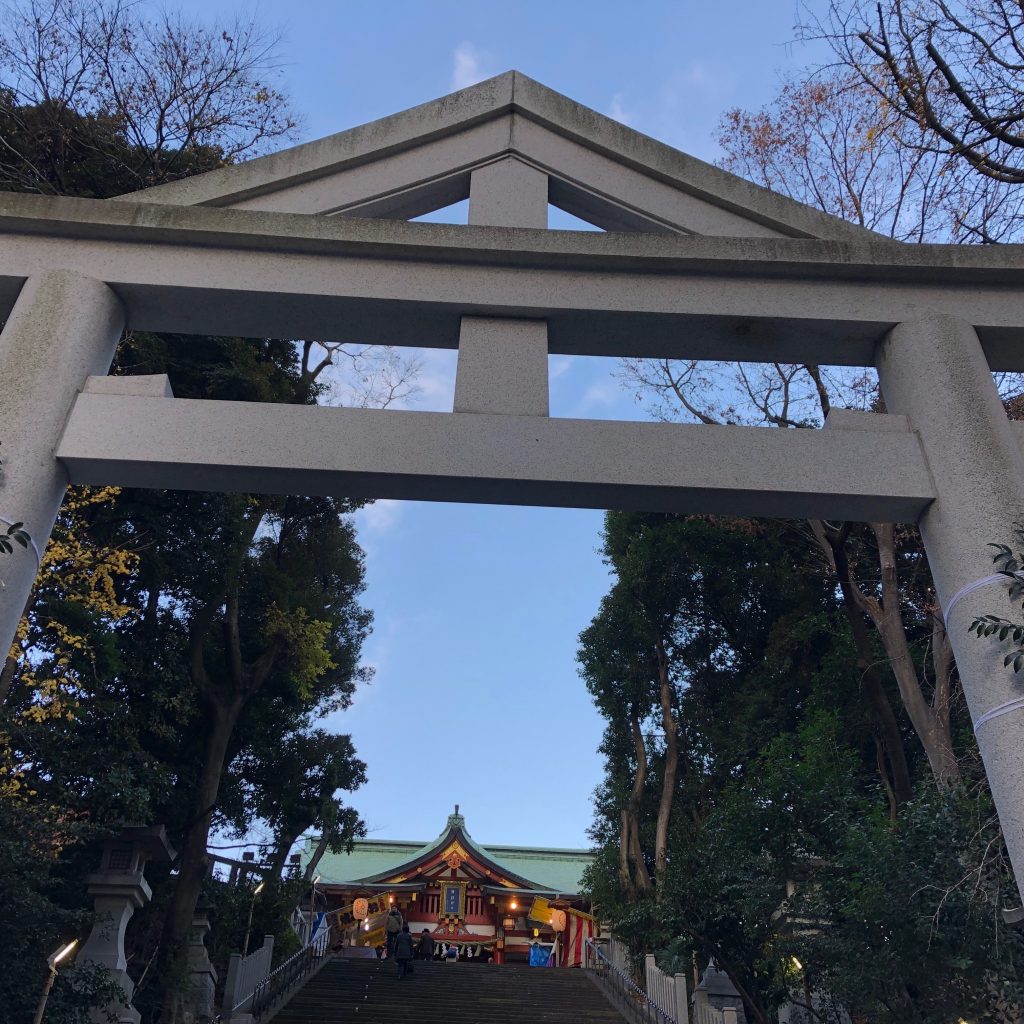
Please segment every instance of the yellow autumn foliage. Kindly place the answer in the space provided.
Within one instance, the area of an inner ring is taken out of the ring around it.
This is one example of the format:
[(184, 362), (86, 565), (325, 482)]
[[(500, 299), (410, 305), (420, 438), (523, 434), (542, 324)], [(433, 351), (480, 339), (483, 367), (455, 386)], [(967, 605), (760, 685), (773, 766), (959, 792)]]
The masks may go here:
[[(122, 548), (94, 544), (90, 539), (86, 527), (86, 515), (99, 505), (113, 506), (121, 490), (113, 487), (76, 487), (69, 489), (50, 540), (43, 554), (36, 585), (66, 601), (78, 603), (113, 624), (136, 612), (135, 608), (117, 600), (117, 580), (131, 574), (138, 562), (138, 554)], [(20, 623), (9, 656), (22, 663), (18, 686), (32, 694), (31, 702), (18, 714), (25, 722), (40, 722), (51, 719), (72, 719), (75, 714), (79, 681), (72, 667), (75, 656), (89, 655), (89, 641), (68, 624), (52, 616), (25, 616)], [(45, 646), (54, 653), (46, 662), (46, 675), (40, 675), (29, 653), (45, 636)], [(8, 786), (15, 777), (8, 762)]]

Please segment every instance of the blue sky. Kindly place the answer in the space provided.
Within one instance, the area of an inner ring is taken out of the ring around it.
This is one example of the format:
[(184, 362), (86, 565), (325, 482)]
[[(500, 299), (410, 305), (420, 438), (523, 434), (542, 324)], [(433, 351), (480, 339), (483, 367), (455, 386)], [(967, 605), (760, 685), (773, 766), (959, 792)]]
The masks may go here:
[[(602, 727), (575, 667), (575, 645), (609, 583), (597, 552), (602, 515), (592, 511), (381, 502), (360, 514), (360, 536), (368, 556), (367, 603), (377, 620), (365, 653), (377, 677), (330, 726), (352, 733), (371, 780), (352, 799), (376, 838), (433, 839), (455, 802), (460, 803), (473, 837), (485, 842), (569, 847), (587, 845), (592, 791), (603, 771), (596, 751)], [(783, 73), (798, 70), (819, 55), (791, 42), (797, 9), (792, 0), (726, 0), (720, 3), (650, 0), (544, 0), (502, 4), (456, 0), (290, 0), (262, 0), (258, 17), (282, 31), (282, 82), (304, 119), (297, 142), (316, 138), (395, 112), (512, 68), (660, 140), (704, 159), (716, 159), (715, 128), (721, 113), (734, 106), (757, 107), (770, 100)], [(552, 414), (636, 419), (645, 413), (613, 378), (605, 361), (556, 358), (551, 363)], [(415, 408), (451, 410), (455, 354), (428, 353)], [(205, 18), (223, 18), (244, 7), (215, 0), (188, 0), (170, 5)]]

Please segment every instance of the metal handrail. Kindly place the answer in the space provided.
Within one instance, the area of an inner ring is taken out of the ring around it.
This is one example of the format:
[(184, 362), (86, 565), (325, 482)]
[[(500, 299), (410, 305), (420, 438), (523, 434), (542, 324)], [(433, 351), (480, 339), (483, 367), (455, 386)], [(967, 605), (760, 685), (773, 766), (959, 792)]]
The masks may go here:
[(283, 962), (256, 986), (252, 994), (250, 1012), (256, 1020), (286, 992), (297, 984), (309, 974), (329, 952), (332, 944), (334, 926), (331, 922), (322, 934)]
[(659, 1007), (634, 980), (614, 965), (592, 940), (586, 939), (585, 944), (587, 955), (587, 964), (595, 973), (598, 980), (602, 981), (613, 996), (635, 1021), (641, 1021), (645, 1024), (676, 1024), (675, 1019)]

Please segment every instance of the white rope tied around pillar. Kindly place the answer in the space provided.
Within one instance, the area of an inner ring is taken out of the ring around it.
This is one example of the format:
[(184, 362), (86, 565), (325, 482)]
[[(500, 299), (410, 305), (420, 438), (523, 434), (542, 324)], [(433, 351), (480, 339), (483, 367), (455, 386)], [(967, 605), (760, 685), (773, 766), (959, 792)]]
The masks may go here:
[(981, 725), (993, 719), (1014, 711), (1024, 709), (1024, 696), (1006, 702), (992, 709), (983, 715), (973, 724), (973, 728), (976, 734)]
[[(1010, 580), (1011, 578), (1024, 579), (1024, 572), (1016, 572), (1011, 574), (999, 573), (989, 575), (966, 585), (956, 592), (948, 604), (943, 617), (944, 624), (948, 632), (949, 619), (953, 609), (959, 601), (978, 590), (997, 582)], [(991, 720), (1014, 711), (1024, 709), (1024, 696), (1002, 703), (979, 717), (973, 724), (973, 729), (976, 734), (980, 726)]]
[[(982, 578), (966, 585), (956, 592), (948, 604), (944, 613), (943, 621), (947, 632), (950, 617), (953, 609), (959, 601), (982, 588), (1001, 581), (1007, 581), (1011, 577), (1003, 573), (997, 573)], [(1011, 574), (1018, 579), (1024, 579), (1024, 571)]]
[[(29, 544), (34, 552), (37, 564), (37, 570), (41, 565), (41, 553), (34, 539), (29, 535)], [(0, 522), (10, 527), (15, 525), (15, 521), (10, 520), (0, 515)]]

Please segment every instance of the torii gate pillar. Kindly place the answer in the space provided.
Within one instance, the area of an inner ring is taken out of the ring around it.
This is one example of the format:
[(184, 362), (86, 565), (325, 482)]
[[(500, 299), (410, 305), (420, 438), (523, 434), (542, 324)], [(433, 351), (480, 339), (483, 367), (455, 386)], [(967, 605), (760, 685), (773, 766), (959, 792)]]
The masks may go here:
[[(3, 383), (3, 400), (0, 404), (0, 431), (4, 504), (0, 511), (0, 528), (5, 530), (13, 519), (23, 520), (38, 553), (45, 548), (68, 482), (66, 469), (53, 457), (73, 401), (89, 375), (106, 375), (126, 322), (120, 300), (105, 283), (65, 270), (48, 270), (27, 279), (0, 336), (0, 379)], [(32, 587), (38, 567), (37, 558), (18, 551), (0, 564), (0, 643), (6, 644), (14, 634)]]
[[(877, 367), (888, 412), (906, 414), (923, 447), (937, 495), (918, 521), (941, 606), (946, 611), (948, 633), (973, 723), (1021, 696), (1011, 673), (1002, 663), (1005, 651), (999, 645), (967, 633), (972, 618), (994, 610), (1003, 592), (983, 587), (950, 603), (963, 587), (992, 574), (990, 542), (1011, 543), (1024, 513), (1024, 454), (1002, 404), (976, 332), (970, 323), (948, 316), (936, 316), (897, 325), (879, 345)], [(1021, 708), (1014, 715), (1000, 714), (976, 725), (977, 738), (1018, 885), (1024, 878), (1024, 760), (1021, 756)]]

